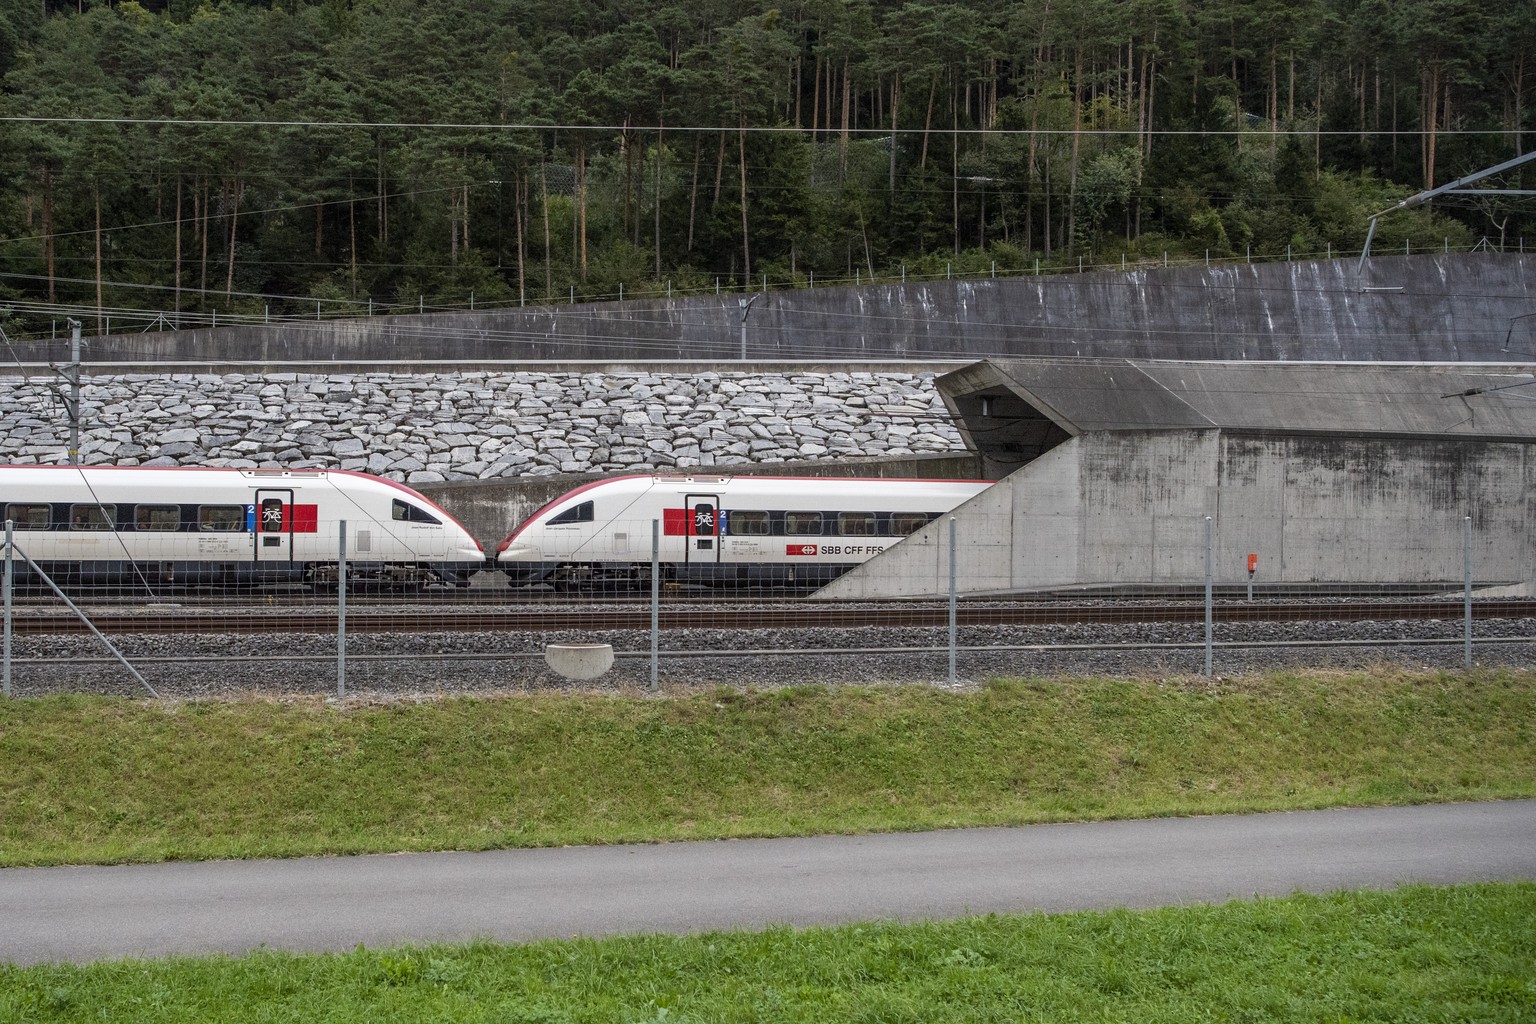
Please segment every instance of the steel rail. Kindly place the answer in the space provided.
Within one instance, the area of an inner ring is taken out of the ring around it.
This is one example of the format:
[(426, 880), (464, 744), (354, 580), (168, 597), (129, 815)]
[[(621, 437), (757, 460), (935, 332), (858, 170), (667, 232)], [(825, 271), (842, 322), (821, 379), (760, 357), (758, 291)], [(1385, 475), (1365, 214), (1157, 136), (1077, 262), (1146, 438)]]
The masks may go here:
[[(622, 630), (650, 631), (650, 609), (586, 609), (563, 607), (529, 611), (467, 613), (462, 609), (397, 611), (371, 610), (348, 614), (348, 633), (528, 632)], [(691, 629), (933, 628), (947, 626), (949, 614), (945, 608), (896, 606), (709, 609), (662, 607), (657, 627), (663, 631)], [(109, 611), (91, 615), (95, 626), (104, 633), (129, 634), (199, 633), (210, 634), (296, 633), (335, 634), (338, 625), (335, 613), (316, 609), (307, 613), (247, 608), (220, 614), (207, 611), (150, 608), (135, 612)], [(960, 626), (977, 626), (1163, 623), (1203, 623), (1205, 607), (1198, 603), (1169, 604), (962, 607), (957, 614)], [(1459, 600), (1261, 604), (1217, 604), (1213, 610), (1217, 623), (1461, 619), (1465, 610)], [(76, 619), (50, 612), (17, 616), (13, 624), (16, 635), (74, 634), (87, 628)], [(1536, 599), (1488, 599), (1473, 604), (1474, 619), (1536, 618)]]
[[(1252, 640), (1214, 641), (1217, 650), (1256, 650), (1445, 647), (1462, 645), (1462, 637), (1307, 639), (1270, 641)], [(881, 655), (916, 654), (941, 655), (946, 650), (942, 645), (881, 647), (752, 649), (690, 649), (661, 651), (667, 659)], [(1205, 645), (1200, 641), (1137, 641), (1097, 643), (1040, 643), (957, 646), (960, 654), (1173, 651), (1199, 651)], [(135, 663), (151, 665), (210, 665), (305, 663), (331, 664), (333, 658), (326, 652), (308, 652), (287, 654), (170, 656), (156, 655), (135, 657)], [(544, 661), (543, 651), (507, 651), (503, 652), (398, 652), (349, 655), (349, 660), (382, 664), (429, 661), (473, 662)], [(1473, 637), (1473, 644), (1477, 647), (1536, 643), (1536, 636)], [(72, 666), (101, 666), (117, 664), (111, 657), (90, 656), (69, 659)], [(59, 664), (58, 658), (22, 658), (13, 660), (17, 666), (36, 667)], [(648, 658), (650, 652), (639, 650), (615, 650), (616, 660)]]

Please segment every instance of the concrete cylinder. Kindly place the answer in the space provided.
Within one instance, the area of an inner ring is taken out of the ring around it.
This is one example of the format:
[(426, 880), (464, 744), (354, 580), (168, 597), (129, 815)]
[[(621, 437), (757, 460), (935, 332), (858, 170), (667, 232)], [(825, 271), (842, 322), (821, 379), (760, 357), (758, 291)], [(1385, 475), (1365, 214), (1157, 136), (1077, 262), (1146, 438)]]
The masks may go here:
[(614, 656), (611, 644), (548, 644), (545, 649), (545, 659), (550, 668), (565, 678), (576, 680), (586, 680), (598, 678), (612, 668)]

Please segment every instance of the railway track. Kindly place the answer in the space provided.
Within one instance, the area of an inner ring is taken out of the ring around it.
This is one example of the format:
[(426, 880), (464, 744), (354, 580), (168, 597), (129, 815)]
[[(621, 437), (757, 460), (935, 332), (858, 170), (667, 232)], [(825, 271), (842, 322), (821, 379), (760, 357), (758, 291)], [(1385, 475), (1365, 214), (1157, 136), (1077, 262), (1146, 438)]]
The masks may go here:
[[(546, 606), (530, 610), (394, 609), (372, 606), (347, 615), (347, 633), (529, 632), (624, 630), (649, 630), (653, 621), (649, 608)], [(661, 607), (656, 622), (661, 630), (945, 627), (950, 621), (947, 605), (867, 604), (853, 605), (804, 604), (791, 607)], [(105, 634), (176, 634), (335, 633), (339, 625), (334, 609), (205, 608), (193, 609), (151, 605), (128, 610), (87, 610), (91, 624)], [(962, 604), (955, 615), (958, 626), (1043, 625), (1111, 623), (1203, 623), (1205, 606), (1189, 602), (1121, 604)], [(1461, 619), (1465, 613), (1463, 602), (1442, 600), (1234, 603), (1214, 605), (1213, 620), (1218, 623)], [(52, 635), (88, 632), (90, 627), (68, 611), (25, 609), (12, 618), (15, 635)], [(1536, 599), (1484, 599), (1471, 605), (1474, 619), (1536, 618)]]

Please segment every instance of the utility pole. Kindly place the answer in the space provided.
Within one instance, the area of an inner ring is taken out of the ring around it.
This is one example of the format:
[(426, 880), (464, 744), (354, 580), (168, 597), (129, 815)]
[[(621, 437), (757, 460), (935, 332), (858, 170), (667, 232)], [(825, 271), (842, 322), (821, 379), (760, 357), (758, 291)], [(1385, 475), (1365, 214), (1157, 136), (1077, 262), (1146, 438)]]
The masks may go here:
[(79, 465), (80, 394), (82, 331), (82, 323), (70, 318), (71, 334), (71, 361), (64, 369), (64, 375), (71, 385), (70, 395), (64, 399), (70, 422), (70, 435), (68, 461), (70, 465)]
[(740, 359), (744, 362), (747, 358), (747, 322), (750, 309), (753, 303), (763, 295), (754, 295), (749, 299), (738, 299), (741, 309), (740, 332)]

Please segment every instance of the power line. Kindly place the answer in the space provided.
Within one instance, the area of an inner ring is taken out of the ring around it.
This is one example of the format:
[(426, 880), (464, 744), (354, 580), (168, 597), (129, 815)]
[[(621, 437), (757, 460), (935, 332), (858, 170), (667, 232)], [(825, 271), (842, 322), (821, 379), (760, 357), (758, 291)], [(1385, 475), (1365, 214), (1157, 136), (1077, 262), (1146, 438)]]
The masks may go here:
[[(793, 134), (838, 137), (845, 135), (880, 137), (893, 135), (891, 127), (810, 128), (793, 126), (693, 126), (625, 123), (615, 124), (559, 124), (467, 122), (377, 122), (250, 120), (2, 115), (0, 122), (55, 124), (86, 124), (191, 127), (286, 127), (350, 129), (475, 130), (506, 132), (600, 132), (694, 134)], [(1234, 129), (1131, 129), (897, 128), (894, 135), (1002, 136), (1036, 136), (1215, 137), (1357, 137), (1363, 134), (1378, 137), (1517, 136), (1523, 129), (1506, 127), (1477, 129), (1409, 129), (1339, 130), (1258, 128)]]

